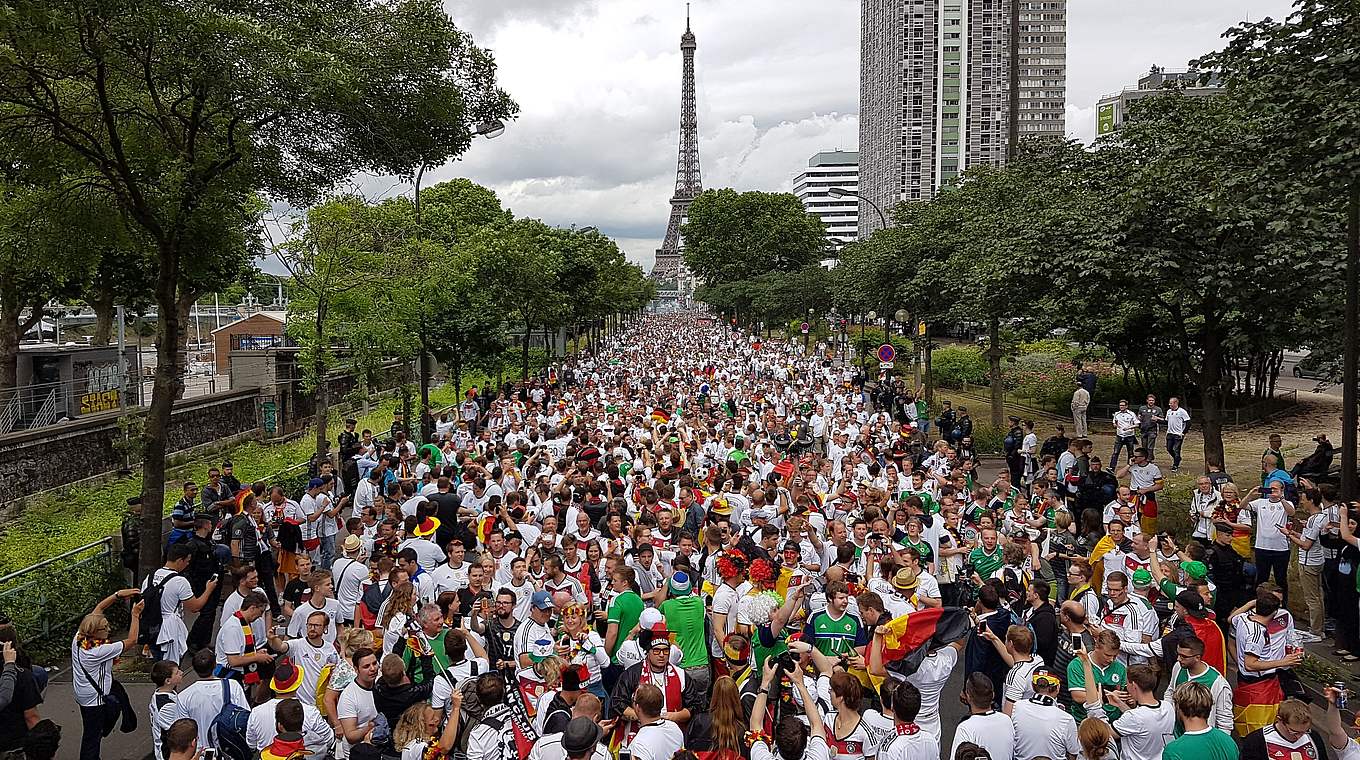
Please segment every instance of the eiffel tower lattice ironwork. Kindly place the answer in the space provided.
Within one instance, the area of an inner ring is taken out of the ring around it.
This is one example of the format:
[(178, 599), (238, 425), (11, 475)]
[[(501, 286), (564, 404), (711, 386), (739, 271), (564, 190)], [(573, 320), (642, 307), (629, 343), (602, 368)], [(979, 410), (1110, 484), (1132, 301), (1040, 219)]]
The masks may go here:
[(667, 230), (661, 248), (656, 251), (656, 259), (650, 275), (654, 280), (678, 280), (680, 289), (684, 290), (688, 276), (683, 259), (683, 245), (680, 229), (686, 218), (691, 202), (702, 191), (697, 124), (695, 65), (696, 36), (691, 31), (687, 6), (686, 29), (681, 38), (681, 49), (683, 58), (679, 150), (676, 180)]

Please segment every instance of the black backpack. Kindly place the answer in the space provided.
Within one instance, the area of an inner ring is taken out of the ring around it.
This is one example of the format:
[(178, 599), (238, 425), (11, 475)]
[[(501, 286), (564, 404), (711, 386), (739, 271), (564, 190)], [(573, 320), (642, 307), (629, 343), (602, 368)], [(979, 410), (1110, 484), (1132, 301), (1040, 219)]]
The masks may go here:
[(163, 621), (161, 600), (164, 588), (169, 581), (181, 575), (176, 572), (171, 572), (158, 582), (153, 582), (149, 579), (146, 589), (142, 591), (141, 598), (145, 604), (140, 620), (138, 643), (145, 645), (156, 644)]
[(222, 678), (223, 706), (213, 721), (210, 730), (213, 744), (221, 754), (233, 760), (250, 760), (253, 754), (246, 739), (246, 735), (250, 712), (245, 706), (233, 704), (231, 698), (230, 681)]

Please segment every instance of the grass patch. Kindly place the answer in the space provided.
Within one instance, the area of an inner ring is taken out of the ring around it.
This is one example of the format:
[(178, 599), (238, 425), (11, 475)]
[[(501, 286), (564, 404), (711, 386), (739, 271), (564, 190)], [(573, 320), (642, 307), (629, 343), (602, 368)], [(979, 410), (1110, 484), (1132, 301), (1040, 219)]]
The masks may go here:
[[(30, 497), (21, 515), (4, 527), (0, 540), (0, 574), (7, 574), (105, 537), (119, 533), (127, 499), (142, 493), (142, 476), (136, 472), (130, 476), (84, 485), (57, 489)], [(203, 479), (208, 467), (229, 458), (242, 482), (271, 478), (309, 459), (314, 451), (314, 432), (305, 432), (289, 442), (271, 445), (255, 441), (248, 441), (213, 454), (205, 454), (173, 467), (167, 472), (164, 511), (167, 515), (181, 495), (181, 484), (186, 479)], [(390, 427), (399, 399), (391, 398), (381, 401), (359, 420), (359, 429), (385, 430)], [(439, 409), (458, 403), (452, 384), (430, 389), (431, 408)], [(475, 383), (485, 386), (487, 377), (467, 376), (464, 381), (465, 386)], [(331, 416), (336, 434), (343, 411), (337, 408)]]

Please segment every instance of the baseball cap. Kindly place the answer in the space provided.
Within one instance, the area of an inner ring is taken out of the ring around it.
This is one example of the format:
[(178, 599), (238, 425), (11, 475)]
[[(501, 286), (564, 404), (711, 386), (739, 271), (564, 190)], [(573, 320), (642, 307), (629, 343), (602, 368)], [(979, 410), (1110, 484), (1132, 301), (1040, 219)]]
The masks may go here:
[(640, 630), (650, 630), (658, 623), (663, 621), (663, 614), (656, 608), (652, 607), (648, 607), (641, 612), (638, 623)]
[(308, 490), (320, 487), (324, 485), (324, 481), (320, 477), (316, 478), (313, 478), (309, 480), (307, 488)]
[(1195, 614), (1201, 614), (1204, 610), (1204, 605), (1203, 600), (1199, 593), (1191, 589), (1183, 589), (1175, 596), (1175, 601), (1183, 607), (1189, 612)]
[(1134, 572), (1132, 576), (1132, 582), (1134, 586), (1140, 588), (1150, 586), (1153, 579), (1151, 573), (1144, 569), (1139, 569)]
[(598, 742), (600, 729), (596, 723), (587, 717), (577, 717), (571, 719), (563, 731), (561, 742), (563, 750), (570, 756), (578, 756), (591, 752)]
[(671, 596), (684, 596), (690, 594), (692, 587), (692, 582), (688, 574), (683, 571), (677, 571), (672, 576), (668, 582), (668, 591)]
[(1180, 568), (1188, 577), (1196, 579), (1204, 579), (1207, 575), (1207, 566), (1203, 562), (1196, 560), (1189, 560), (1181, 563)]
[(550, 592), (546, 591), (535, 591), (531, 598), (531, 607), (541, 610), (549, 610), (554, 608)]

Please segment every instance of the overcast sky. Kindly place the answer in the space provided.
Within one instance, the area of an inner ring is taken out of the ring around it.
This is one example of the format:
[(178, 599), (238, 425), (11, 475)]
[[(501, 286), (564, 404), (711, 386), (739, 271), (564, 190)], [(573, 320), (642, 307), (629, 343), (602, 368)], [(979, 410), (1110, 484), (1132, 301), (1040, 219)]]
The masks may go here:
[[(618, 240), (630, 259), (649, 269), (666, 225), (676, 163), (681, 58), (678, 48), (685, 12), (684, 0), (463, 0), (445, 4), (452, 17), (498, 58), (501, 83), (521, 105), (521, 114), (498, 140), (478, 140), (461, 161), (426, 175), (430, 183), (461, 175), (491, 187), (516, 215), (539, 218), (552, 225), (594, 226)], [(692, 11), (697, 48), (698, 113), (704, 186), (786, 191), (809, 157), (820, 150), (857, 149), (860, 2), (856, 0), (697, 0)], [(1189, 59), (1219, 46), (1222, 32), (1237, 21), (1287, 14), (1291, 0), (1069, 0), (1067, 133), (1088, 142), (1094, 134), (1094, 101), (1131, 84), (1153, 64), (1182, 69)], [(369, 195), (410, 191), (390, 181), (363, 182)]]

